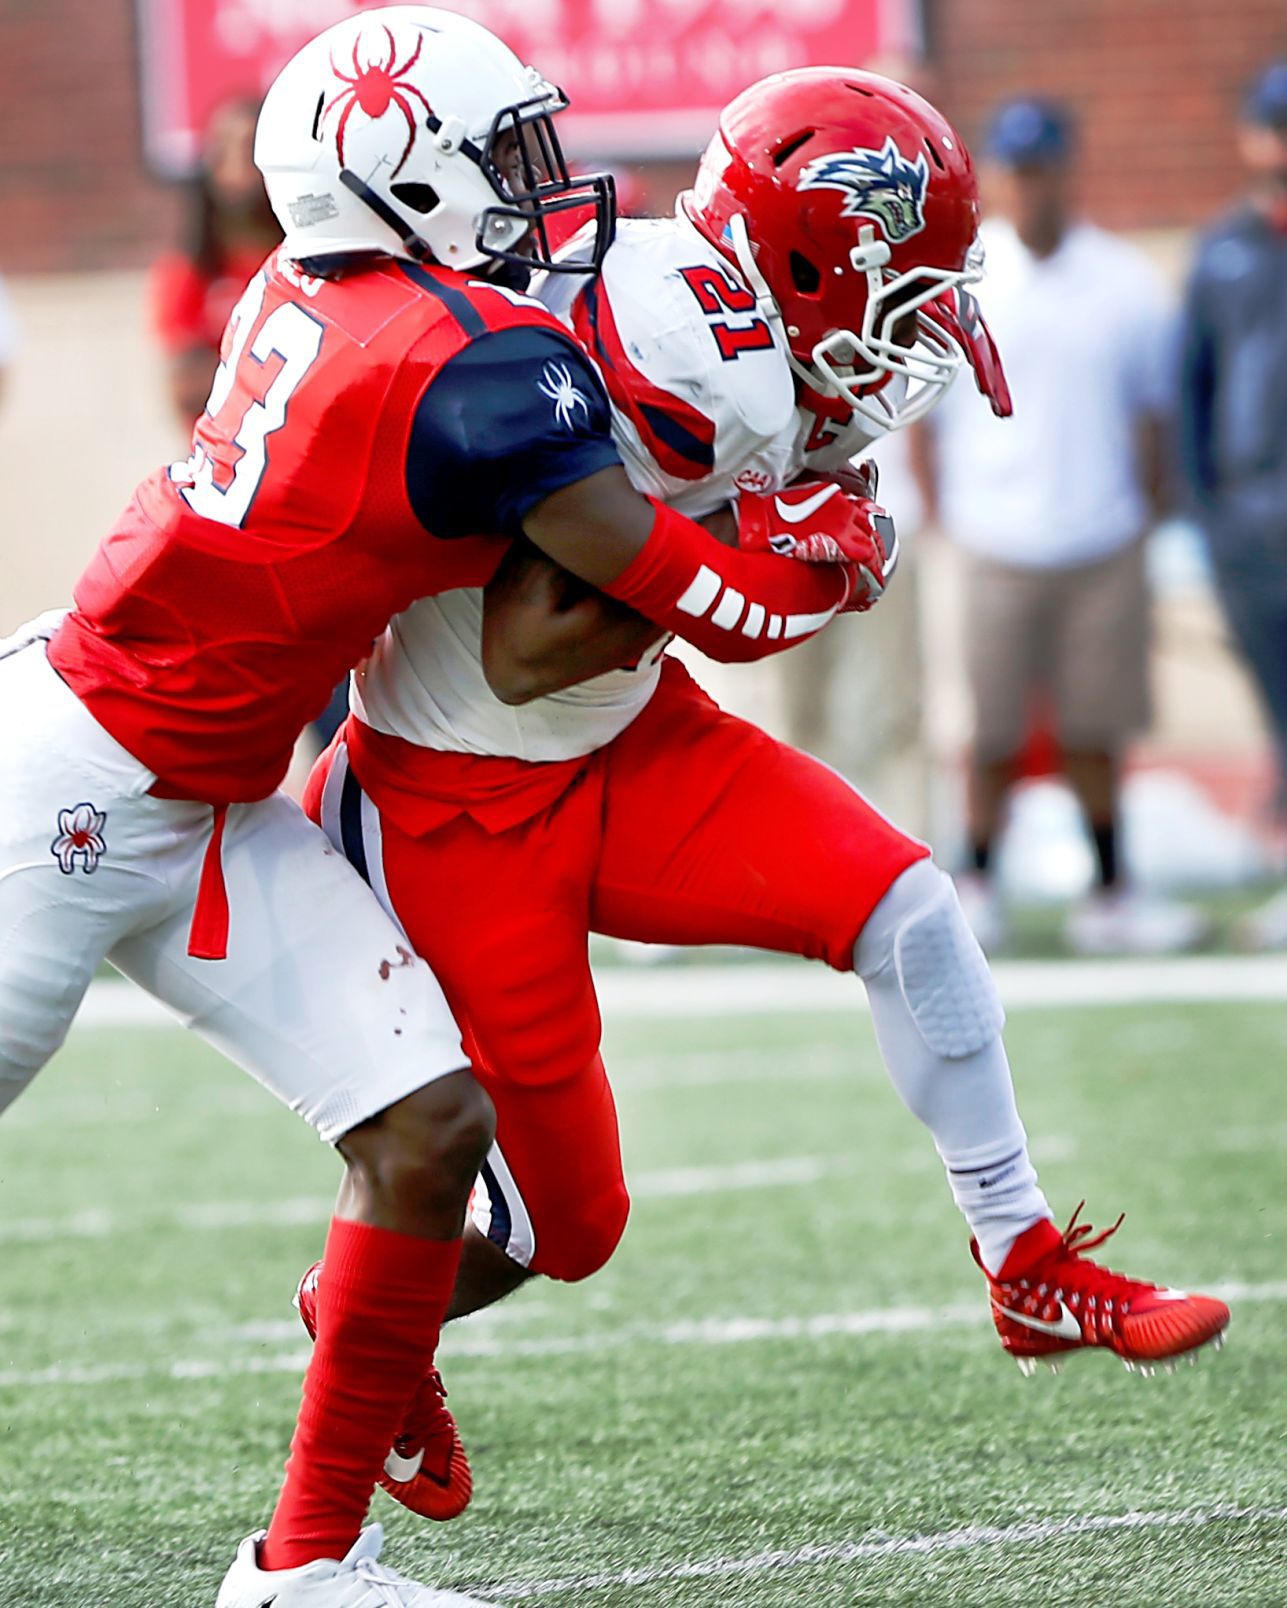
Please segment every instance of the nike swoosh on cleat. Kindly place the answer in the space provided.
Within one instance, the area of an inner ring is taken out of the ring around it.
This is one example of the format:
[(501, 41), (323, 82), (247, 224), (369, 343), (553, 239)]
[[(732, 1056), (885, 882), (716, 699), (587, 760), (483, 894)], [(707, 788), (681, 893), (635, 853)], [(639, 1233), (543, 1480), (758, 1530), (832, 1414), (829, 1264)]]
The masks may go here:
[(412, 1458), (404, 1458), (392, 1449), (385, 1460), (384, 1469), (389, 1478), (401, 1483), (408, 1482), (419, 1473), (423, 1460), (424, 1452), (422, 1447)]
[(840, 488), (835, 483), (826, 485), (819, 493), (803, 502), (795, 504), (785, 503), (780, 496), (775, 498), (775, 506), (778, 514), (783, 521), (789, 524), (799, 524), (812, 517)]
[(1079, 1323), (1064, 1303), (1059, 1302), (1060, 1316), (1058, 1322), (1050, 1322), (1026, 1315), (1006, 1308), (994, 1300), (992, 1304), (1002, 1315), (1024, 1326), (1059, 1338), (1081, 1340), (1083, 1336)]

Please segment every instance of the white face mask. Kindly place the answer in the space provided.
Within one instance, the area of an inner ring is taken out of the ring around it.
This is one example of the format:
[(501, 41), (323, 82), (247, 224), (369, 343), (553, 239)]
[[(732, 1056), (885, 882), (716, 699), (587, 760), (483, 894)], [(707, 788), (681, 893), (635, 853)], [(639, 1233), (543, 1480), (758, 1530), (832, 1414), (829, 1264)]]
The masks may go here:
[(926, 317), (917, 317), (915, 343), (907, 348), (894, 339), (897, 326), (947, 289), (976, 282), (982, 274), (982, 254), (973, 251), (962, 271), (922, 267), (900, 274), (888, 270), (889, 248), (866, 226), (851, 256), (851, 267), (866, 277), (867, 295), (861, 331), (834, 330), (812, 348), (810, 365), (791, 364), (817, 390), (840, 398), (879, 433), (887, 433), (921, 417), (933, 407), (966, 361), (955, 342)]

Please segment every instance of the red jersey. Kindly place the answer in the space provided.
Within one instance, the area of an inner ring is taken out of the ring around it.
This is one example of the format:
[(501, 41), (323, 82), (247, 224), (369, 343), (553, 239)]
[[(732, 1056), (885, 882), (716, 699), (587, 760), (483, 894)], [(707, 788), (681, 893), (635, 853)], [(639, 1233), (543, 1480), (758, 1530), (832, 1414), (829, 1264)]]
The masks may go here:
[[(76, 608), (50, 644), (50, 661), (103, 727), (157, 776), (157, 793), (220, 804), (264, 798), (284, 777), (297, 735), (394, 616), (417, 598), (452, 588), (485, 585), (526, 511), (553, 490), (620, 461), (610, 441), (608, 408), (592, 368), (565, 329), (539, 304), (459, 273), (382, 259), (334, 280), (309, 278), (279, 252), (252, 279), (229, 321), (207, 410), (196, 426), (192, 456), (144, 481), (74, 589)], [(577, 385), (573, 409), (540, 378), (552, 362)]]

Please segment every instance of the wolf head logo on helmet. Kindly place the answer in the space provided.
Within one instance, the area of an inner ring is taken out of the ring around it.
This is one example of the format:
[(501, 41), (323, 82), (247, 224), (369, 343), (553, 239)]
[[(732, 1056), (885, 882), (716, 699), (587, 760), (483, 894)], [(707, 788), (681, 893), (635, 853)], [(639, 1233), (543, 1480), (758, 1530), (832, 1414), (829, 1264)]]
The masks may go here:
[(899, 242), (925, 229), (924, 200), (929, 176), (928, 163), (922, 151), (914, 163), (905, 158), (890, 136), (880, 150), (857, 148), (814, 158), (802, 169), (798, 184), (800, 190), (834, 189), (843, 193), (842, 217), (864, 216), (878, 220), (890, 242)]

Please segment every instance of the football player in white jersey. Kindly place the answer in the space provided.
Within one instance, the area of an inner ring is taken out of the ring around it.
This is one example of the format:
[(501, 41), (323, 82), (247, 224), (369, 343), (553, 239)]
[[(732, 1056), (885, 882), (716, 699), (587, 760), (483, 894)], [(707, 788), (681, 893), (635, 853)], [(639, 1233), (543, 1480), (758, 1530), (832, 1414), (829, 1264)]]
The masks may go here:
[[(828, 768), (720, 711), (666, 652), (655, 627), (534, 556), (506, 564), (486, 593), (460, 590), (420, 602), (394, 622), (354, 681), (353, 713), (314, 774), (306, 803), (433, 967), (464, 1030), (466, 1049), (497, 1110), (497, 1138), (475, 1197), (474, 1223), (452, 1313), (473, 1311), (535, 1273), (572, 1281), (593, 1273), (616, 1248), (629, 1209), (587, 955), (587, 932), (672, 944), (737, 943), (818, 958), (864, 979), (882, 1054), (899, 1095), (930, 1130), (987, 1279), (1001, 1344), (1023, 1365), (1095, 1345), (1145, 1369), (1220, 1337), (1230, 1316), (1222, 1303), (1127, 1279), (1087, 1260), (1087, 1226), (1056, 1227), (1030, 1159), (1000, 1036), (1004, 1016), (984, 958), (927, 847), (900, 832)], [(812, 68), (768, 78), (730, 105), (675, 220), (623, 223), (597, 283), (545, 292), (598, 364), (614, 407), (614, 435), (635, 485), (693, 515), (710, 515), (738, 493), (775, 491), (782, 521), (807, 533), (810, 512), (836, 490), (801, 472), (838, 469), (877, 436), (926, 411), (965, 362), (999, 413), (1009, 409), (999, 361), (965, 287), (974, 275), (978, 198), (969, 154), (944, 118), (909, 89), (869, 74)], [(463, 1448), (431, 1374), (387, 1466), (386, 1490), (428, 1517), (452, 1517), (468, 1497)], [(686, 604), (723, 629), (752, 636), (790, 629), (711, 578)], [(585, 403), (571, 375), (549, 374), (550, 408), (571, 421)], [(301, 1311), (311, 1321), (317, 1269), (301, 1287)]]

